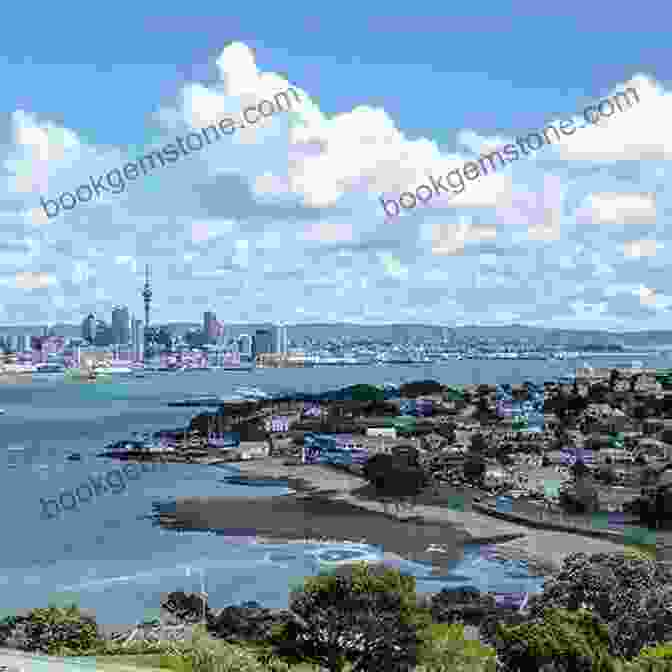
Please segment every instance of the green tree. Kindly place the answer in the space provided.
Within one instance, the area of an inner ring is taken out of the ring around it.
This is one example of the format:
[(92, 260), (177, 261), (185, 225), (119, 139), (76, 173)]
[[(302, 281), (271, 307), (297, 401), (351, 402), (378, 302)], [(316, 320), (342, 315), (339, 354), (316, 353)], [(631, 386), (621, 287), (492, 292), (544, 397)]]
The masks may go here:
[(94, 646), (98, 640), (98, 629), (94, 618), (81, 613), (79, 609), (75, 604), (63, 607), (50, 606), (46, 608), (38, 608), (31, 610), (27, 616), (9, 618), (12, 631), (11, 635), (19, 648), (29, 651), (36, 651), (49, 654), (63, 647), (75, 652), (85, 652)]
[(429, 631), (429, 636), (420, 647), (418, 672), (494, 672), (496, 668), (496, 654), (494, 648), (482, 645), (479, 641), (464, 639), (464, 624), (432, 624)]
[(650, 560), (629, 558), (625, 553), (588, 555), (578, 552), (567, 557), (560, 572), (546, 581), (542, 594), (534, 601), (531, 611), (532, 617), (541, 617), (546, 608), (559, 608), (574, 611), (582, 607), (590, 610), (608, 626), (611, 655), (629, 658), (633, 657), (645, 646), (659, 642), (672, 640), (672, 591), (669, 585), (672, 578), (672, 572), (660, 563)]
[(332, 672), (340, 672), (348, 661), (352, 666), (353, 672), (363, 672), (376, 669), (388, 671), (410, 670), (417, 662), (418, 651), (427, 634), (431, 619), (428, 612), (418, 607), (415, 592), (415, 578), (385, 567), (371, 567), (362, 562), (306, 579), (302, 589), (292, 592), (289, 608), (305, 622), (305, 627), (291, 622), (278, 633), (281, 639), (293, 641), (296, 646), (308, 659), (320, 662)]
[(463, 471), (465, 478), (473, 482), (481, 482), (486, 472), (486, 462), (478, 453), (469, 452), (466, 457), (463, 466)]
[(409, 464), (409, 455), (392, 455), (379, 453), (370, 458), (364, 466), (363, 474), (366, 479), (375, 486), (376, 496), (390, 498), (396, 501), (398, 508), (402, 500), (416, 497), (428, 485), (430, 480), (428, 475), (423, 468)]
[(590, 611), (582, 609), (573, 612), (562, 609), (545, 609), (542, 617), (523, 624), (511, 626), (500, 624), (497, 629), (497, 654), (505, 669), (518, 670), (536, 670), (551, 666), (558, 672), (616, 672), (615, 663), (609, 653), (609, 633), (607, 627)]

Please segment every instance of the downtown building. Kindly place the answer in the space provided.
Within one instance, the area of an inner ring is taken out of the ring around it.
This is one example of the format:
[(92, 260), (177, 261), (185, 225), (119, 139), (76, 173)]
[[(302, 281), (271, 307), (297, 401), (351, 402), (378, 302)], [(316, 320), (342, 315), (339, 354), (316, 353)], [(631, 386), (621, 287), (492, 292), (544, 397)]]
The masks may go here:
[(113, 309), (112, 314), (111, 334), (112, 338), (112, 344), (117, 345), (128, 345), (131, 341), (131, 331), (129, 309), (125, 306), (118, 306)]

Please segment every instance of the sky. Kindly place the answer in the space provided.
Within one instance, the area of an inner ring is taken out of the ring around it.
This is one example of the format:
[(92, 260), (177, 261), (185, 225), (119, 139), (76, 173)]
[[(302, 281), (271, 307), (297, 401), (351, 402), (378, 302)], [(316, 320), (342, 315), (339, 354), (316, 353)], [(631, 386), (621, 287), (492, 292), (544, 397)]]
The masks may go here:
[[(672, 329), (672, 281), (664, 260), (672, 245), (669, 179), (672, 174), (672, 50), (666, 4), (577, 3), (492, 2), (407, 7), (378, 2), (317, 5), (299, 2), (231, 7), (204, 1), (190, 6), (119, 1), (112, 7), (75, 2), (5, 8), (2, 31), (0, 149), (2, 156), (0, 270), (0, 324), (79, 323), (90, 311), (109, 322), (112, 306), (123, 303), (140, 318), (145, 264), (152, 265), (152, 322), (201, 321), (203, 311), (212, 309), (223, 323), (278, 322), (430, 323), (449, 326), (518, 324), (575, 329)], [(472, 162), (520, 138), (564, 121), (576, 130), (468, 181), (462, 193), (416, 189)], [(161, 149), (226, 118), (234, 120), (219, 140), (169, 156)], [(585, 125), (584, 109), (630, 88), (637, 91), (639, 102), (620, 108)], [(293, 88), (292, 108), (242, 121), (242, 112)], [(120, 170), (157, 151), (156, 169), (122, 176)], [(412, 207), (382, 206), (381, 200), (398, 202), (403, 191), (426, 199)], [(125, 184), (121, 187), (104, 177), (116, 169)]]

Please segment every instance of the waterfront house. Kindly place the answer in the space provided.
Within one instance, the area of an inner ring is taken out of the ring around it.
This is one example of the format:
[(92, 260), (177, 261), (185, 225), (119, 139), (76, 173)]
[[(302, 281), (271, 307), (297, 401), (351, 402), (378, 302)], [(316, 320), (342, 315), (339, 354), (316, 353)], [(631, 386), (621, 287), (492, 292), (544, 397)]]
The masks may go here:
[(395, 427), (366, 427), (366, 436), (371, 437), (382, 437), (392, 439), (397, 439), (397, 432)]
[(270, 447), (268, 441), (243, 441), (239, 443), (238, 447), (230, 450), (229, 454), (242, 460), (259, 459), (268, 457), (270, 452)]
[(661, 460), (672, 460), (672, 445), (665, 443), (665, 442), (650, 438), (640, 439), (634, 453), (643, 455), (650, 460), (656, 459)]
[(500, 467), (493, 465), (487, 465), (483, 480), (484, 488), (495, 488), (505, 484), (510, 479), (506, 471)]

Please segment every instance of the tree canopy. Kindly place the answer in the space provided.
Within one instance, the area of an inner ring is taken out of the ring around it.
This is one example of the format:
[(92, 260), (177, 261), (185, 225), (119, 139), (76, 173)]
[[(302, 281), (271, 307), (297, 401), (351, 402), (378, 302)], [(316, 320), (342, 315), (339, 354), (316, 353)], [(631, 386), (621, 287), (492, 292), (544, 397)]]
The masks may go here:
[(291, 626), (281, 634), (291, 637), (304, 655), (323, 664), (332, 672), (341, 672), (347, 660), (352, 666), (353, 672), (363, 672), (376, 669), (397, 672), (409, 672), (417, 662), (419, 649), (431, 620), (427, 612), (418, 608), (415, 592), (415, 577), (400, 574), (396, 569), (380, 568), (372, 569), (365, 563), (354, 563), (347, 571), (323, 572), (319, 576), (306, 579), (303, 588), (291, 592), (290, 609), (302, 618), (308, 627)]

